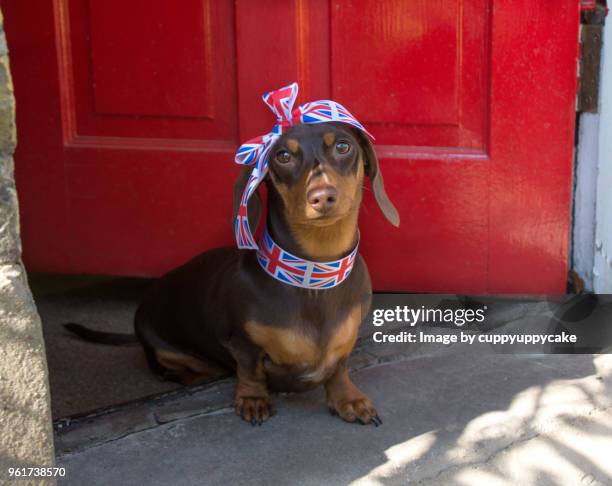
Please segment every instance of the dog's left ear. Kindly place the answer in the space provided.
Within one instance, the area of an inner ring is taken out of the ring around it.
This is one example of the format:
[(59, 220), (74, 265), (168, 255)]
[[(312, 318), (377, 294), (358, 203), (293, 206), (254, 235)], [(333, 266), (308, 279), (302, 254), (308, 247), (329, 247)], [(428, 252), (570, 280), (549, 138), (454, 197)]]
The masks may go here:
[(378, 159), (374, 149), (373, 145), (367, 136), (359, 131), (358, 135), (364, 159), (365, 169), (365, 174), (369, 176), (373, 192), (377, 203), (379, 207), (388, 221), (398, 228), (400, 224), (400, 218), (397, 210), (389, 198), (385, 191), (383, 177), (379, 167)]

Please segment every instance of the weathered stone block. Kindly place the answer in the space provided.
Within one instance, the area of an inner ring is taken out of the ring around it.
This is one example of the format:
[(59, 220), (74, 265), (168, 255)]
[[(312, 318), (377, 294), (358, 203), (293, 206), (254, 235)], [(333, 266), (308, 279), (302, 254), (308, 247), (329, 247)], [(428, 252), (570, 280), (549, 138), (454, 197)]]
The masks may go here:
[(13, 87), (11, 79), (8, 58), (7, 54), (0, 56), (0, 154), (6, 155), (14, 152), (16, 144), (15, 111), (15, 105), (13, 93)]
[(0, 56), (4, 56), (4, 55), (8, 54), (8, 50), (6, 40), (4, 29), (4, 21), (2, 12), (0, 10)]
[(21, 246), (19, 234), (19, 229), (18, 206), (16, 193), (14, 185), (8, 181), (3, 181), (0, 177), (0, 262), (9, 263), (16, 263), (20, 260)]
[(52, 436), (46, 362), (40, 321), (30, 292), (28, 288), (24, 270), (20, 264), (0, 264), (0, 451), (0, 470), (4, 471), (9, 467), (25, 467), (33, 465), (49, 466), (53, 464)]
[(0, 55), (4, 55), (8, 54), (8, 49), (4, 32), (1, 31), (2, 27), (1, 22), (1, 16), (0, 18)]

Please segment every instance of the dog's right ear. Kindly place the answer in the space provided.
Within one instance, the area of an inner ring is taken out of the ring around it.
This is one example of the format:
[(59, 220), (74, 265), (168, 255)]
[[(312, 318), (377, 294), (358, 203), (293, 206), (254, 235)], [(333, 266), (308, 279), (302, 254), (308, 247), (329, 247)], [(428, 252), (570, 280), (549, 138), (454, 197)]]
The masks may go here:
[(356, 132), (359, 138), (364, 157), (365, 171), (366, 175), (370, 178), (371, 184), (375, 199), (379, 207), (386, 218), (392, 225), (399, 227), (400, 223), (400, 218), (397, 210), (389, 198), (385, 190), (384, 185), (383, 177), (380, 170), (377, 156), (373, 146), (369, 138), (359, 131)]
[[(262, 216), (262, 200), (258, 187), (248, 200), (247, 211), (250, 229), (253, 236), (255, 235)], [(234, 185), (233, 216), (233, 221), (235, 221), (242, 196), (250, 175), (254, 167), (245, 166), (241, 171)]]

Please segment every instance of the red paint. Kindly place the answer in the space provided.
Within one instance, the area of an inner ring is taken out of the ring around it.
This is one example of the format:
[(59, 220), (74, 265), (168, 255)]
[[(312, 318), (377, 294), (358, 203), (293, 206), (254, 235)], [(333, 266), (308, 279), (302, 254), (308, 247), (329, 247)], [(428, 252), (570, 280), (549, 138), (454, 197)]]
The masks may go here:
[(239, 142), (268, 131), (274, 121), (259, 97), (262, 92), (298, 80), (301, 90), (297, 103), (329, 97), (347, 106), (376, 136), (388, 193), (402, 215), (399, 231), (384, 221), (367, 190), (361, 221), (362, 246), (376, 289), (430, 292), (548, 293), (564, 291), (567, 263), (579, 2), (465, 0), (458, 2), (347, 0), (256, 0), (184, 0), (170, 9), (166, 1), (57, 0), (52, 2), (2, 1), (16, 93), (19, 144), (16, 156), (16, 174), (21, 206), (25, 261), (31, 270), (155, 276), (205, 249), (232, 242), (231, 199), (233, 181), (238, 171), (231, 159)]

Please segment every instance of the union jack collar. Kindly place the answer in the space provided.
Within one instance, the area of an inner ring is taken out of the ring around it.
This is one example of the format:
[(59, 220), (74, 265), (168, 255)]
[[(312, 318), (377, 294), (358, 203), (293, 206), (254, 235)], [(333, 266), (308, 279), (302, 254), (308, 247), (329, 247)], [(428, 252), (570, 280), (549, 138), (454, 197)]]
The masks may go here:
[(348, 255), (341, 259), (328, 262), (313, 262), (296, 256), (284, 250), (274, 242), (266, 228), (259, 243), (259, 247), (256, 253), (257, 260), (264, 271), (274, 278), (284, 283), (298, 287), (309, 289), (326, 289), (334, 287), (342, 283), (351, 274), (358, 251), (359, 241)]
[(254, 166), (243, 192), (235, 221), (235, 237), (238, 248), (245, 249), (258, 249), (248, 221), (247, 205), (250, 198), (264, 178), (268, 171), (268, 160), (269, 152), (273, 144), (288, 128), (301, 123), (311, 123), (340, 122), (348, 124), (360, 130), (373, 140), (375, 139), (365, 128), (345, 107), (338, 103), (330, 100), (322, 100), (306, 103), (293, 109), (298, 92), (298, 85), (296, 82), (282, 88), (265, 93), (262, 97), (264, 101), (277, 117), (277, 121), (271, 132), (247, 141), (239, 147), (235, 157), (235, 163), (243, 165)]

